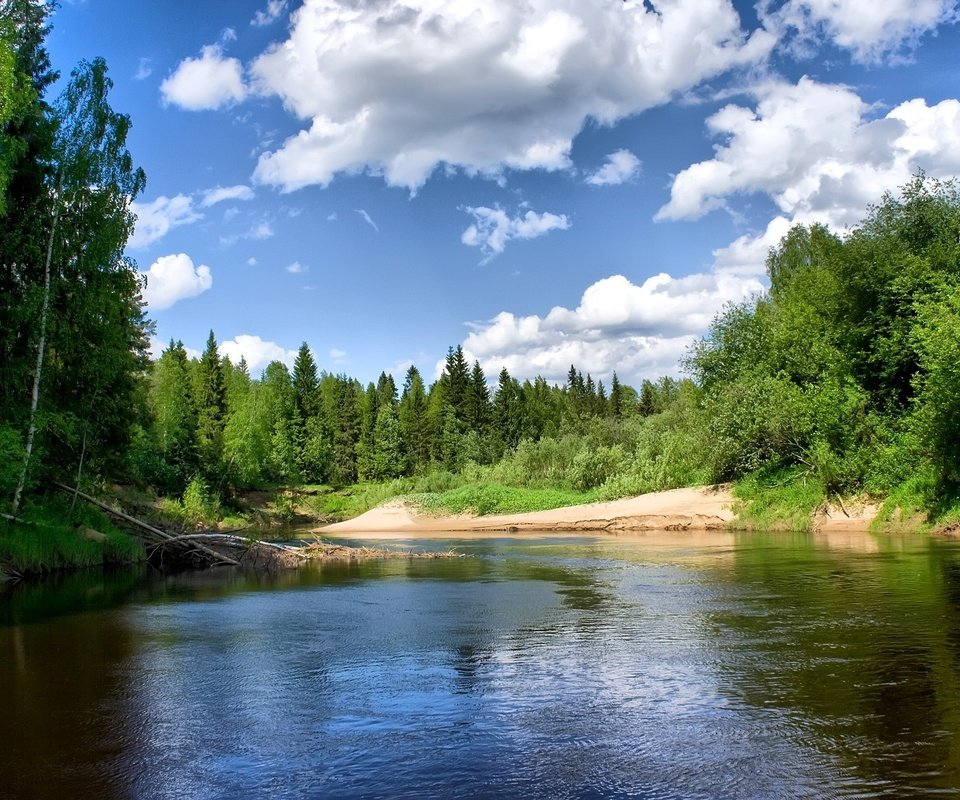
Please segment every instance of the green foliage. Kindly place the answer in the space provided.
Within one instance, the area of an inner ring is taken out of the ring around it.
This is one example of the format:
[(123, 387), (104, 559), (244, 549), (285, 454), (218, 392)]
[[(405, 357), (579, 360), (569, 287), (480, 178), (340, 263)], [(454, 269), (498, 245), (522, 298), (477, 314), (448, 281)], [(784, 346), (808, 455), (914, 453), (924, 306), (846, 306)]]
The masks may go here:
[[(28, 521), (29, 525), (0, 523), (0, 565), (21, 574), (41, 574), (55, 570), (111, 564), (131, 563), (145, 559), (144, 549), (136, 539), (120, 531), (100, 512), (80, 502), (71, 510), (69, 500), (61, 496), (50, 496), (28, 504), (22, 510), (21, 517)], [(83, 537), (79, 531), (83, 528), (91, 528), (105, 534), (105, 542), (95, 542)]]
[(806, 470), (792, 467), (783, 469), (767, 469), (759, 470), (737, 482), (734, 487), (734, 495), (740, 502), (736, 510), (740, 523), (758, 530), (809, 531), (813, 521), (813, 512), (827, 500), (827, 494), (824, 485)]
[(914, 422), (919, 439), (938, 473), (942, 492), (955, 493), (960, 489), (960, 286), (953, 287), (925, 303), (919, 303), (918, 320), (914, 327), (912, 340), (918, 352), (919, 372), (914, 376), (913, 383), (916, 392)]
[(195, 528), (212, 527), (216, 525), (221, 515), (222, 510), (219, 498), (202, 477), (198, 475), (192, 478), (187, 485), (179, 501), (167, 499), (162, 502), (160, 508), (162, 515), (180, 526)]
[(23, 446), (20, 434), (5, 424), (0, 424), (0, 496), (7, 497), (11, 496), (17, 484), (21, 465), (23, 461)]
[(582, 450), (575, 456), (570, 469), (571, 482), (574, 488), (579, 491), (586, 491), (599, 487), (611, 478), (623, 471), (627, 463), (627, 456), (620, 444), (607, 447), (602, 446), (592, 450)]

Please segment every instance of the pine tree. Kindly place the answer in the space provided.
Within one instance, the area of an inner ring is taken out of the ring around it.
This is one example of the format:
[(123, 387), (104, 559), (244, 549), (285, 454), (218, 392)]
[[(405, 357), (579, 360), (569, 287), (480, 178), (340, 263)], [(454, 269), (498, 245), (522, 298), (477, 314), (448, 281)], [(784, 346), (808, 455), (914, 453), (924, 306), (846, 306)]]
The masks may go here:
[(222, 366), (214, 333), (212, 329), (194, 375), (193, 396), (196, 424), (194, 443), (200, 468), (209, 479), (216, 477), (221, 463), (223, 452), (223, 433), (225, 424), (226, 402), (226, 392)]
[(190, 401), (190, 389), (187, 353), (181, 341), (171, 341), (152, 368), (147, 396), (153, 416), (153, 438), (161, 457), (174, 471), (182, 485), (174, 487), (178, 492), (183, 488), (196, 464), (193, 446), (196, 421), (193, 407)]
[(378, 379), (376, 390), (377, 394), (377, 403), (378, 409), (386, 405), (391, 405), (396, 406), (398, 401), (396, 385), (392, 376), (382, 371)]
[(415, 366), (410, 366), (405, 377), (403, 392), (399, 409), (399, 418), (409, 454), (410, 469), (415, 473), (428, 465), (430, 455), (430, 446), (429, 425), (427, 417), (427, 397), (423, 381), (419, 372)]
[(622, 386), (614, 370), (612, 379), (609, 405), (612, 417), (616, 420), (622, 419), (623, 413), (623, 395)]
[(441, 380), (444, 384), (444, 398), (445, 406), (452, 409), (459, 425), (463, 426), (466, 422), (468, 415), (468, 391), (470, 380), (469, 370), (462, 347), (458, 345), (455, 349), (449, 348)]
[(357, 467), (360, 480), (370, 480), (375, 478), (374, 456), (375, 452), (375, 429), (377, 416), (379, 409), (379, 397), (375, 385), (370, 382), (361, 400), (360, 413), (360, 437), (356, 448), (357, 456)]
[(336, 486), (345, 486), (356, 482), (358, 476), (357, 465), (357, 447), (360, 437), (361, 419), (358, 394), (358, 385), (352, 380), (342, 375), (336, 377), (336, 389), (335, 396), (336, 410), (335, 423), (333, 427), (332, 458), (330, 473), (331, 482)]
[(466, 407), (467, 413), (466, 426), (468, 431), (474, 431), (482, 438), (487, 436), (491, 409), (490, 404), (490, 397), (485, 375), (478, 361), (475, 361), (469, 379)]
[(300, 347), (294, 363), (293, 374), (293, 384), (296, 401), (296, 405), (301, 417), (305, 421), (316, 415), (319, 411), (319, 400), (318, 393), (319, 383), (316, 364), (307, 343), (303, 342)]
[(522, 397), (519, 383), (510, 376), (506, 368), (502, 368), (498, 380), (498, 385), (494, 397), (492, 414), (495, 436), (498, 441), (498, 450), (511, 449), (517, 446), (520, 440), (523, 428)]

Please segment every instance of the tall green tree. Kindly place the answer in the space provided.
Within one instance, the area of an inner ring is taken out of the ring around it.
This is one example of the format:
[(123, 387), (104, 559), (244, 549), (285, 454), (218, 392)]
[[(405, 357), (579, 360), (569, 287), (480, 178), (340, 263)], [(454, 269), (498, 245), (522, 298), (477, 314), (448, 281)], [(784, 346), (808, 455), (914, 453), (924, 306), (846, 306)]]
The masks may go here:
[(490, 396), (485, 375), (478, 361), (475, 361), (471, 371), (467, 388), (466, 409), (466, 426), (468, 430), (476, 432), (482, 438), (488, 434), (491, 409), (490, 402)]
[(410, 468), (415, 473), (425, 468), (430, 458), (430, 438), (426, 390), (421, 376), (416, 367), (411, 365), (406, 374), (399, 409), (399, 417), (404, 439), (408, 447)]
[(312, 354), (307, 343), (303, 342), (300, 347), (294, 363), (292, 380), (295, 393), (297, 408), (302, 419), (307, 420), (317, 415), (320, 409), (319, 388), (319, 381), (317, 367)]
[(188, 356), (182, 342), (172, 340), (154, 365), (150, 376), (148, 396), (153, 418), (153, 439), (162, 458), (172, 467), (182, 483), (177, 490), (182, 491), (196, 464), (193, 446), (196, 423), (194, 411), (190, 398)]
[(217, 477), (223, 454), (223, 434), (226, 421), (226, 386), (220, 357), (214, 332), (211, 330), (204, 350), (194, 373), (192, 397), (196, 422), (195, 445), (199, 466), (209, 480)]
[(373, 465), (372, 473), (377, 480), (387, 480), (397, 478), (405, 474), (407, 470), (407, 455), (397, 404), (386, 403), (379, 408), (375, 427)]
[[(141, 309), (139, 276), (122, 253), (135, 221), (128, 205), (145, 187), (145, 173), (136, 167), (125, 144), (131, 121), (111, 108), (107, 97), (112, 86), (103, 60), (79, 64), (52, 111), (51, 123), (54, 133), (48, 154), (49, 163), (42, 194), (31, 207), (47, 211), (40, 219), (44, 238), (41, 286), (24, 286), (41, 303), (32, 329), (36, 349), (23, 466), (11, 507), (17, 509), (24, 488), (38, 426), (37, 419), (49, 334), (59, 347), (54, 352), (62, 353), (72, 345), (88, 356), (78, 370), (76, 360), (65, 358), (56, 366), (73, 369), (74, 377), (61, 386), (83, 386), (86, 409), (81, 407), (84, 449), (91, 429), (115, 423), (117, 416), (104, 412), (103, 403), (111, 403), (117, 411), (129, 407), (134, 384), (133, 375), (146, 367), (147, 325)], [(76, 420), (75, 404), (65, 404), (64, 410)], [(19, 257), (39, 256), (37, 246)], [(95, 420), (90, 414), (95, 407), (99, 412)]]

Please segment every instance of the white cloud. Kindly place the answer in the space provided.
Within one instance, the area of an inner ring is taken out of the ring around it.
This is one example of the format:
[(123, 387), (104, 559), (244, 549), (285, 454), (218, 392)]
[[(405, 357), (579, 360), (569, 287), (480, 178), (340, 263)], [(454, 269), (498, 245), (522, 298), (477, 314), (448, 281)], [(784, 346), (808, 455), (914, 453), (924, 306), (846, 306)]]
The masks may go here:
[(576, 309), (556, 307), (544, 316), (518, 317), (505, 310), (485, 324), (475, 326), (463, 344), (469, 360), (478, 359), (488, 375), (495, 375), (504, 366), (517, 379), (532, 378), (539, 374), (552, 381), (563, 381), (571, 363), (584, 372), (607, 380), (614, 370), (621, 379), (632, 382), (676, 372), (678, 361), (692, 343), (702, 334), (725, 303), (742, 301), (764, 288), (757, 278), (731, 273), (696, 274), (677, 279), (661, 272), (638, 285), (619, 274), (600, 280), (586, 289)]
[(363, 209), (355, 209), (355, 212), (361, 216), (365, 221), (369, 225), (378, 233), (380, 232), (379, 228), (376, 223), (371, 217), (367, 211)]
[(896, 59), (902, 51), (913, 48), (922, 35), (942, 25), (957, 21), (958, 8), (955, 0), (829, 0), (790, 0), (780, 8), (766, 15), (767, 23), (772, 27), (789, 27), (798, 31), (801, 47), (806, 42), (824, 35), (841, 47), (851, 51), (856, 61), (875, 64), (891, 53)]
[(172, 198), (161, 196), (149, 203), (131, 202), (131, 210), (137, 217), (135, 231), (127, 244), (132, 248), (140, 248), (145, 247), (158, 240), (175, 227), (195, 222), (204, 216), (195, 210), (192, 198), (181, 193)]
[(262, 221), (255, 224), (248, 230), (243, 233), (229, 236), (220, 236), (220, 244), (227, 246), (231, 246), (242, 240), (248, 240), (261, 241), (272, 237), (275, 233), (273, 227), (269, 221)]
[(222, 47), (218, 45), (209, 45), (202, 48), (200, 58), (185, 58), (173, 73), (162, 82), (160, 89), (164, 102), (176, 105), (187, 110), (200, 110), (217, 109), (243, 100), (248, 93), (243, 78), (243, 67), (238, 59), (224, 57)]
[(293, 365), (297, 354), (297, 350), (287, 350), (276, 343), (271, 341), (264, 341), (260, 336), (245, 334), (239, 334), (234, 339), (221, 342), (218, 347), (221, 357), (228, 357), (234, 363), (238, 363), (241, 357), (245, 358), (251, 375), (258, 375), (271, 361), (280, 361), (289, 367)]
[(532, 210), (527, 210), (525, 214), (510, 217), (505, 210), (499, 207), (492, 208), (482, 207), (465, 207), (463, 210), (472, 215), (475, 221), (462, 233), (461, 240), (466, 245), (480, 247), (484, 255), (484, 263), (503, 251), (508, 241), (515, 239), (533, 239), (544, 235), (552, 230), (564, 230), (571, 227), (566, 215), (558, 215), (548, 212), (538, 214)]
[(438, 166), (461, 168), (469, 174), (500, 175), (504, 169), (569, 169), (571, 142), (588, 119), (607, 125), (660, 103), (730, 69), (759, 63), (771, 52), (776, 37), (761, 29), (748, 34), (730, 0), (673, 0), (652, 6), (640, 1), (579, 4), (537, 0), (517, 4), (511, 0), (394, 0), (347, 4), (308, 0), (293, 14), (289, 38), (270, 47), (250, 67), (253, 84), (261, 94), (279, 96), (287, 110), (307, 123), (302, 131), (259, 159), (255, 179), (290, 191), (312, 184), (327, 185), (337, 174), (365, 172), (383, 176), (387, 183), (417, 190)]
[(936, 178), (960, 173), (960, 101), (951, 99), (929, 107), (922, 98), (904, 102), (879, 119), (871, 116), (871, 110), (851, 88), (820, 84), (804, 76), (796, 85), (774, 82), (755, 89), (758, 101), (755, 109), (729, 104), (707, 120), (708, 128), (725, 143), (715, 147), (715, 158), (694, 164), (679, 173), (672, 184), (670, 201), (656, 214), (658, 219), (695, 219), (714, 209), (726, 207), (730, 196), (753, 193), (768, 194), (784, 217), (801, 223), (822, 222), (838, 229), (860, 221), (870, 203), (877, 202), (884, 192), (902, 186), (920, 167)]
[(271, 24), (281, 17), (287, 6), (287, 0), (268, 0), (265, 10), (257, 10), (254, 16), (250, 23), (253, 27), (263, 27)]
[(141, 57), (138, 61), (138, 66), (133, 78), (138, 81), (142, 81), (151, 76), (153, 71), (152, 66), (152, 60), (147, 57)]
[(306, 273), (310, 267), (302, 265), (299, 261), (294, 261), (285, 268), (286, 271), (291, 274), (301, 274)]
[(263, 221), (254, 226), (244, 237), (255, 240), (262, 240), (270, 238), (275, 234), (272, 226), (268, 221)]
[(144, 293), (144, 298), (151, 311), (163, 310), (184, 299), (195, 297), (211, 288), (213, 282), (210, 267), (203, 265), (195, 267), (191, 258), (185, 253), (159, 257), (146, 272), (147, 284)]
[(329, 349), (329, 356), (333, 361), (335, 365), (341, 365), (347, 362), (347, 352), (343, 350), (335, 348)]
[(607, 155), (607, 163), (586, 178), (586, 182), (591, 185), (601, 186), (618, 185), (635, 178), (639, 173), (641, 166), (640, 160), (628, 150), (622, 149)]
[(744, 234), (729, 245), (714, 251), (714, 271), (718, 273), (731, 273), (740, 275), (760, 277), (766, 275), (766, 260), (771, 248), (775, 248), (787, 234), (791, 226), (791, 221), (782, 216), (777, 216), (769, 222), (765, 230), (758, 234)]
[(257, 265), (257, 260), (255, 257), (251, 257), (247, 259), (246, 263), (247, 265), (252, 267)]
[(205, 191), (203, 194), (202, 207), (209, 207), (220, 202), (234, 200), (245, 201), (252, 200), (255, 196), (253, 191), (249, 186), (243, 185), (237, 185), (228, 187), (219, 187)]

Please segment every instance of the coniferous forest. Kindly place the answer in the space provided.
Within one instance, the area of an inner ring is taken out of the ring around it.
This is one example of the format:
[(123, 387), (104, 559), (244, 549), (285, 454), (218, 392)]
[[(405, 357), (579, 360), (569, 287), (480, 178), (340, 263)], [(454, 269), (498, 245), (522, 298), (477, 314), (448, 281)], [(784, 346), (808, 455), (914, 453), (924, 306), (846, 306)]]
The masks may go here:
[(379, 485), (381, 500), (394, 494), (449, 495), (447, 501), (480, 512), (621, 497), (659, 489), (731, 481), (757, 518), (767, 522), (836, 498), (867, 494), (886, 502), (885, 519), (913, 518), (949, 524), (957, 519), (960, 484), (960, 194), (955, 183), (918, 174), (906, 185), (882, 197), (855, 229), (840, 234), (821, 226), (795, 227), (767, 257), (769, 290), (745, 303), (724, 308), (681, 366), (682, 379), (666, 377), (627, 387), (616, 375), (586, 375), (574, 364), (562, 386), (536, 377), (489, 374), (451, 346), (440, 379), (432, 380), (416, 368), (363, 385), (352, 376), (325, 371), (304, 342), (291, 369), (275, 361), (258, 376), (220, 356), (213, 330), (200, 358), (190, 358), (182, 342), (172, 341), (153, 361), (147, 353), (151, 325), (142, 303), (143, 279), (124, 251), (135, 222), (129, 206), (147, 180), (125, 145), (131, 120), (110, 107), (108, 66), (99, 60), (77, 66), (59, 97), (50, 96), (55, 77), (44, 47), (47, 8), (27, 0), (12, 0), (0, 20), (0, 489), (11, 518), (42, 500), (50, 479), (87, 486), (121, 482), (152, 490), (182, 507), (228, 507), (243, 491), (279, 487)]

